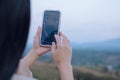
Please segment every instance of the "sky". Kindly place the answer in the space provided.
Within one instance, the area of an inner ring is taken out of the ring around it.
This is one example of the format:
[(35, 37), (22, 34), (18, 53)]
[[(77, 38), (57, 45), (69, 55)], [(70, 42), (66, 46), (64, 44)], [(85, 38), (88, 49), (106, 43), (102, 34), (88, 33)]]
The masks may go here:
[(61, 31), (69, 38), (71, 42), (80, 43), (97, 42), (118, 38), (120, 38), (120, 0), (31, 0), (31, 18), (30, 31), (28, 39), (28, 43), (32, 43), (33, 42), (33, 38), (36, 32), (38, 25), (42, 26), (43, 14), (45, 10), (57, 10), (61, 11), (61, 20), (60, 31)]

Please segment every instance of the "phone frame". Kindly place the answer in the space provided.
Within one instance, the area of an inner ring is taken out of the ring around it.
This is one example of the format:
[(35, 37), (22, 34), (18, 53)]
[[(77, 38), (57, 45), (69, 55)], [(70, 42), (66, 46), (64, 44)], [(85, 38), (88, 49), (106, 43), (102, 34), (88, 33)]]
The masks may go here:
[(60, 14), (59, 19), (58, 30), (58, 34), (59, 36), (61, 22), (61, 12), (58, 10), (45, 10), (43, 13), (42, 25), (40, 37), (40, 42), (39, 40), (40, 46), (47, 47), (51, 47), (51, 45), (45, 45), (41, 44), (41, 41), (42, 37), (41, 39), (42, 35), (42, 33), (43, 29), (42, 31), (43, 27), (44, 17), (44, 13), (47, 11), (58, 11)]

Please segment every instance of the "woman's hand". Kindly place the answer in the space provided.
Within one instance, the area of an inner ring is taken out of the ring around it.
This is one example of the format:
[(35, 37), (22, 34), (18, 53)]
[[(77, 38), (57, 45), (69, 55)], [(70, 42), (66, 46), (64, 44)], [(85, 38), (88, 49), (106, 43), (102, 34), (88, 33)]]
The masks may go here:
[[(61, 75), (61, 79), (64, 80), (73, 80), (73, 73), (71, 63), (72, 51), (72, 47), (71, 49), (70, 43), (68, 39), (65, 35), (61, 34), (59, 35), (61, 36), (55, 35), (55, 36), (57, 44), (55, 45), (54, 41), (52, 44), (52, 47), (51, 52), (52, 50), (52, 56), (53, 58), (57, 64)], [(62, 36), (62, 40), (61, 42), (61, 38)]]
[(42, 55), (49, 51), (51, 49), (48, 47), (44, 47), (40, 46), (39, 41), (40, 43), (40, 39), (41, 29), (39, 26), (38, 29), (34, 38), (32, 49), (30, 51), (23, 59), (24, 62), (26, 63), (27, 67), (31, 67), (36, 60)]
[(49, 51), (51, 50), (49, 49), (51, 48), (47, 47), (40, 46), (40, 42), (39, 44), (40, 40), (41, 29), (40, 26), (39, 26), (35, 36), (34, 39), (33, 45), (31, 50), (35, 53), (33, 54), (37, 54), (35, 55), (40, 56), (44, 54)]
[[(60, 65), (71, 65), (72, 49), (70, 45), (70, 43), (66, 36), (62, 34), (59, 35), (61, 36), (55, 35), (55, 36), (57, 44), (55, 45), (54, 41), (52, 44), (52, 50), (51, 48), (52, 52), (52, 56), (57, 64)], [(61, 42), (61, 38), (62, 36), (63, 40)]]

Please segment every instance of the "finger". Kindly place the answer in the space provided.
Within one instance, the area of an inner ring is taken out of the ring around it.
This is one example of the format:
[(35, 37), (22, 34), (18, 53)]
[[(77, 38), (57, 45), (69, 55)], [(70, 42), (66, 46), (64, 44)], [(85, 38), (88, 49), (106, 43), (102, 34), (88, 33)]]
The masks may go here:
[(63, 34), (60, 35), (63, 37), (63, 44), (68, 45), (70, 45), (70, 42), (67, 37)]
[(39, 45), (39, 40), (35, 34), (34, 39), (34, 43), (35, 45)]
[(58, 47), (61, 43), (60, 38), (58, 35), (55, 35), (56, 43), (57, 41), (57, 45)]
[(54, 42), (52, 42), (51, 50), (52, 54), (54, 54), (56, 49), (56, 46)]
[(59, 37), (60, 35), (61, 44), (63, 41), (63, 39), (62, 32), (59, 32)]
[(67, 37), (63, 34), (60, 35), (63, 37), (63, 41), (65, 42), (69, 41)]
[(59, 32), (59, 36), (63, 35), (62, 34), (62, 32)]
[(39, 43), (40, 39), (40, 37), (41, 29), (39, 25), (35, 36), (37, 41), (35, 42)]
[(39, 25), (37, 31), (36, 35), (39, 37), (40, 37), (41, 29), (41, 27)]

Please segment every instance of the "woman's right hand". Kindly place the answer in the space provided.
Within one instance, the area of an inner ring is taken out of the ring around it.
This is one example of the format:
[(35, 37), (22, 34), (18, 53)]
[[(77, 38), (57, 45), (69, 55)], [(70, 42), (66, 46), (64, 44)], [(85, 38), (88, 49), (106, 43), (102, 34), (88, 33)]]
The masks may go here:
[[(56, 45), (53, 41), (51, 50), (52, 52), (52, 56), (55, 61), (56, 62), (58, 66), (65, 65), (71, 65), (72, 49), (70, 45), (70, 43), (67, 37), (61, 33), (60, 32), (60, 36), (56, 35), (55, 34), (55, 38), (57, 43)], [(62, 36), (62, 40), (61, 42), (61, 38)]]
[[(51, 49), (53, 59), (54, 59), (58, 66), (61, 76), (61, 80), (74, 80), (73, 75), (73, 73), (71, 63), (72, 53), (72, 49), (70, 45), (70, 43), (68, 39), (65, 35), (61, 34), (59, 35), (61, 36), (55, 35), (55, 38), (57, 43), (56, 45), (53, 41)], [(61, 42), (61, 38), (62, 36), (62, 40)]]

